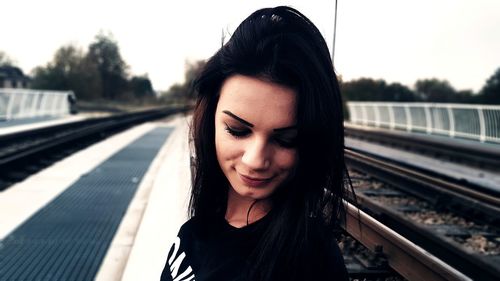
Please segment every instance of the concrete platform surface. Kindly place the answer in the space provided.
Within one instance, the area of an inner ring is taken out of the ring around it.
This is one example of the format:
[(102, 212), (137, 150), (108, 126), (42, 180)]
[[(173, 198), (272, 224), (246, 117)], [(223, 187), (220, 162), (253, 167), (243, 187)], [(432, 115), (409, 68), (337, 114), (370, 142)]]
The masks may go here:
[(111, 156), (154, 128), (166, 126), (173, 127), (173, 131), (156, 156), (142, 180), (120, 224), (97, 274), (96, 280), (158, 280), (166, 260), (167, 252), (181, 225), (187, 218), (188, 195), (190, 183), (189, 156), (187, 137), (188, 128), (187, 119), (183, 117), (174, 117), (164, 121), (151, 122), (135, 127), (82, 150), (0, 193), (0, 241), (39, 210), (50, 202), (76, 181)]

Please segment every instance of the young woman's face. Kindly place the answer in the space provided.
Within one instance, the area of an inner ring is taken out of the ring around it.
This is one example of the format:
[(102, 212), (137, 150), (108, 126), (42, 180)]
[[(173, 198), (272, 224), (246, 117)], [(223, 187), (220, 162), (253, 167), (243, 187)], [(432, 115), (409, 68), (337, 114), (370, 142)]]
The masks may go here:
[(250, 199), (263, 199), (269, 196), (284, 182), (292, 175), (298, 161), (298, 153), (295, 145), (297, 136), (296, 119), (296, 95), (295, 91), (287, 87), (248, 76), (236, 75), (227, 79), (222, 86), (215, 116), (215, 143), (218, 162), (231, 187), (238, 195)]

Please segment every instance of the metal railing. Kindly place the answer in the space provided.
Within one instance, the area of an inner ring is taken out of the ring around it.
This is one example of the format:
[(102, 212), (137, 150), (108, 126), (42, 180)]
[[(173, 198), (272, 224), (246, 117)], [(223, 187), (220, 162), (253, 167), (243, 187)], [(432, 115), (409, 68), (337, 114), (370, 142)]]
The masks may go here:
[(476, 140), (483, 142), (491, 142), (500, 143), (500, 106), (492, 105), (453, 104), (431, 103), (405, 103), (383, 102), (347, 102), (350, 116), (350, 122), (360, 125), (391, 129), (392, 130), (404, 130), (410, 132), (418, 132), (430, 134), (445, 135), (452, 137), (458, 137)]
[(0, 88), (0, 120), (6, 120), (27, 118), (51, 116), (61, 116), (69, 114), (70, 111), (69, 96), (74, 94), (70, 91), (56, 91), (36, 90), (22, 89)]

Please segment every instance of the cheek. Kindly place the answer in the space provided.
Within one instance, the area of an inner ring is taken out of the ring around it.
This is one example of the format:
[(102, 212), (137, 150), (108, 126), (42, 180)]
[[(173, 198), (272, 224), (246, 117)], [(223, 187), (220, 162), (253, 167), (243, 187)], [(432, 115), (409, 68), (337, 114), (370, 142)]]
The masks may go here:
[(216, 129), (215, 142), (216, 153), (219, 164), (223, 165), (223, 161), (226, 161), (232, 159), (237, 156), (238, 152), (238, 148), (235, 141), (231, 139), (231, 136), (222, 128), (218, 128), (220, 129)]
[(296, 150), (286, 150), (277, 154), (276, 161), (277, 166), (282, 170), (292, 170), (297, 166), (298, 160), (298, 154)]
[(225, 147), (225, 142), (223, 134), (223, 132), (221, 132), (219, 128), (216, 128), (215, 141), (215, 145), (217, 158), (219, 161), (220, 162), (225, 158), (224, 153), (225, 155), (226, 151), (225, 149), (221, 149)]
[(223, 143), (223, 139), (222, 139), (220, 130), (216, 125), (215, 136), (215, 145), (217, 156), (218, 156), (221, 151), (221, 149), (219, 149), (223, 146), (222, 141)]

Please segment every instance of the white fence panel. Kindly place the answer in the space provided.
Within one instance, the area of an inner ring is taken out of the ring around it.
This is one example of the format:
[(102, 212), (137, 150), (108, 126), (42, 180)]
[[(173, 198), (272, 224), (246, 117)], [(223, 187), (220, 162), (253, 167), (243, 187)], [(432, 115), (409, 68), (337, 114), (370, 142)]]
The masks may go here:
[(70, 91), (54, 91), (36, 90), (22, 89), (0, 88), (0, 120), (6, 120), (39, 117), (44, 117), (48, 116), (52, 117), (63, 116), (69, 114), (70, 110), (69, 96), (74, 94)]
[(495, 142), (500, 143), (500, 106), (492, 105), (451, 104), (431, 103), (404, 103), (382, 102), (347, 102), (350, 115), (350, 122), (361, 125), (368, 126), (432, 134), (446, 135), (450, 137), (458, 137), (482, 141)]

